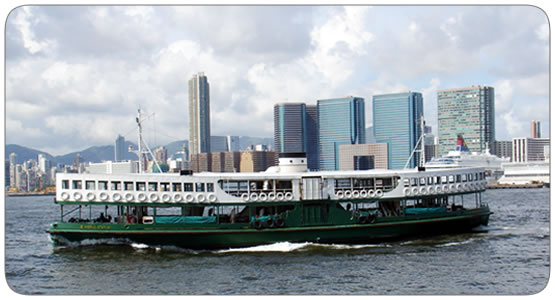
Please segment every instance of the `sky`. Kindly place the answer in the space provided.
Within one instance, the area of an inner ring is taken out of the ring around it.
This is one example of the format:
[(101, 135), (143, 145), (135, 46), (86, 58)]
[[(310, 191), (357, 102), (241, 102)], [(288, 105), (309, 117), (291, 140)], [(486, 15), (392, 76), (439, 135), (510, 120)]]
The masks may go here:
[(549, 136), (549, 28), (547, 16), (539, 7), (530, 6), (190, 6), (19, 6), (9, 12), (5, 25), (5, 144), (17, 144), (59, 155), (95, 146), (113, 144), (118, 134), (133, 142), (137, 140), (135, 117), (140, 106), (145, 118), (145, 136), (149, 145), (154, 146), (188, 138), (188, 81), (194, 73), (204, 72), (210, 84), (211, 135), (231, 135), (273, 138), (273, 105), (282, 102), (302, 102), (315, 105), (317, 100), (351, 95), (365, 98), (367, 127), (372, 124), (372, 95), (409, 91), (423, 93), (425, 120), (437, 135), (437, 90), (476, 85), (495, 87), (495, 123), (497, 141), (530, 135), (531, 120), (541, 120), (543, 137)]

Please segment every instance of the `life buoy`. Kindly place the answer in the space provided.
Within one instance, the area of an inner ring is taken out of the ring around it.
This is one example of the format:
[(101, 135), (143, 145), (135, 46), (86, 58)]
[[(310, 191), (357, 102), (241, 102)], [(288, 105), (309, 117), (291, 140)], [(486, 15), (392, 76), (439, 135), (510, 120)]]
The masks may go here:
[(460, 183), (459, 182), (456, 186), (456, 190), (458, 191), (462, 191), (462, 187)]
[(251, 193), (250, 196), (250, 200), (253, 201), (257, 201), (258, 199), (258, 194), (256, 193)]
[(451, 192), (457, 191), (456, 190), (456, 188), (454, 184), (450, 184), (449, 188)]
[(180, 193), (176, 193), (173, 198), (175, 200), (173, 201), (180, 202), (184, 199), (183, 198), (182, 195)]
[(420, 194), (425, 195), (427, 192), (426, 187), (423, 186), (419, 188), (421, 189), (419, 190)]
[(126, 193), (125, 196), (125, 200), (128, 201), (132, 201), (134, 198), (133, 194), (129, 193)]
[(151, 193), (149, 196), (150, 201), (155, 202), (159, 200), (158, 194), (155, 193)]
[(368, 197), (373, 198), (375, 198), (375, 194), (374, 190), (368, 190), (367, 195), (368, 193)]
[(90, 192), (88, 193), (87, 194), (87, 199), (88, 201), (92, 201), (95, 200), (96, 197), (94, 193)]
[(360, 197), (363, 198), (367, 198), (368, 196), (368, 192), (365, 190), (361, 190), (360, 193)]
[(101, 192), (99, 195), (99, 199), (102, 201), (104, 201), (108, 200), (109, 197), (107, 193), (105, 192)]
[(215, 203), (217, 200), (217, 198), (215, 194), (209, 194), (208, 197), (208, 201), (212, 203)]
[(163, 193), (161, 197), (161, 200), (166, 203), (170, 201), (171, 199), (170, 195), (167, 193)]
[(189, 203), (193, 202), (194, 200), (194, 196), (192, 194), (188, 193), (185, 196), (185, 200)]
[(342, 191), (337, 191), (336, 193), (336, 197), (339, 199), (343, 199), (344, 197), (344, 195)]
[(293, 200), (293, 196), (291, 192), (287, 192), (286, 194), (285, 192), (285, 199), (289, 201), (292, 200)]
[(441, 193), (442, 191), (442, 190), (441, 186), (436, 186), (435, 191), (436, 189), (436, 193)]
[(364, 215), (360, 215), (357, 219), (357, 222), (360, 224), (366, 224), (368, 221), (368, 216)]
[(285, 197), (283, 193), (282, 192), (278, 192), (276, 195), (276, 199), (279, 201), (280, 201), (284, 200), (284, 196)]
[(196, 198), (197, 198), (197, 201), (201, 203), (205, 201), (206, 200), (206, 196), (203, 194), (198, 194)]
[(241, 193), (241, 200), (245, 201), (246, 202), (250, 201), (249, 200), (249, 195), (247, 193), (243, 193), (242, 195)]
[(73, 198), (78, 201), (82, 199), (82, 194), (78, 192), (76, 192), (73, 194)]
[(443, 185), (442, 188), (443, 192), (446, 193), (450, 190), (449, 189), (448, 185)]
[(344, 198), (349, 199), (353, 198), (352, 197), (351, 191), (348, 190), (344, 192)]
[(413, 187), (412, 190), (412, 194), (414, 195), (418, 195), (418, 188), (417, 187)]
[(260, 201), (266, 201), (268, 197), (267, 196), (265, 193), (260, 193), (258, 198), (259, 198)]
[(269, 194), (268, 192), (268, 198), (271, 202), (272, 201), (276, 199), (276, 194), (274, 192), (270, 192)]
[(263, 226), (262, 222), (258, 219), (256, 219), (253, 223), (253, 227), (256, 229), (261, 229)]
[(69, 198), (69, 194), (66, 192), (62, 192), (61, 195), (62, 200), (68, 200)]
[(383, 195), (383, 190), (377, 190), (376, 189), (375, 194), (377, 198), (381, 198)]
[(356, 190), (354, 191), (352, 191), (352, 198), (357, 199), (360, 197), (360, 192)]
[(285, 221), (279, 216), (277, 216), (275, 222), (276, 227), (279, 227), (280, 228), (285, 226)]
[(430, 186), (428, 188), (428, 192), (429, 194), (433, 194), (434, 192), (434, 187)]
[(137, 200), (141, 202), (144, 202), (147, 198), (146, 194), (144, 193), (138, 193), (137, 196)]
[(410, 196), (410, 189), (408, 188), (404, 188), (403, 193), (405, 196)]
[(117, 193), (115, 193), (112, 195), (112, 199), (117, 202), (121, 200), (122, 198), (121, 194)]

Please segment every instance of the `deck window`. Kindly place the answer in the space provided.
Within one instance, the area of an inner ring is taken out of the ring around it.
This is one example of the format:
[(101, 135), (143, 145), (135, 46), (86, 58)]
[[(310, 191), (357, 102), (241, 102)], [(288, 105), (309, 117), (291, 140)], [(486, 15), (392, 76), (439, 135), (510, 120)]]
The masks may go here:
[(204, 183), (197, 183), (196, 182), (195, 187), (196, 192), (203, 192), (205, 191), (205, 187)]
[(160, 182), (160, 191), (170, 191), (170, 183), (166, 182), (162, 182), (161, 184)]
[(182, 184), (180, 183), (172, 183), (173, 191), (176, 192), (181, 192), (182, 190)]
[(99, 181), (98, 184), (98, 189), (101, 190), (107, 190), (108, 188), (108, 182), (106, 181)]
[(82, 189), (82, 181), (80, 180), (73, 180), (72, 183), (72, 189)]
[(407, 178), (406, 177), (403, 181), (404, 187), (409, 187), (410, 185), (410, 180)]
[(86, 190), (94, 190), (95, 188), (95, 182), (93, 181), (86, 181)]
[(111, 190), (117, 190), (115, 191), (121, 190), (122, 186), (121, 182), (117, 181), (114, 181), (110, 182), (111, 186)]
[(428, 185), (430, 185), (434, 184), (434, 177), (428, 177)]
[(442, 184), (446, 184), (448, 182), (447, 177), (448, 176), (441, 176), (441, 182)]
[(456, 182), (459, 183), (461, 182), (461, 176), (462, 175), (458, 174), (456, 176)]
[(148, 191), (157, 191), (158, 189), (158, 183), (156, 182), (149, 182), (148, 185)]
[(455, 179), (453, 175), (449, 175), (449, 183), (454, 183), (454, 179)]
[(146, 189), (146, 183), (144, 182), (136, 182), (136, 191), (145, 191)]
[(192, 192), (193, 190), (193, 183), (184, 183), (184, 188), (183, 190), (187, 192)]
[(421, 186), (425, 186), (426, 184), (426, 178), (425, 177), (421, 177), (420, 180), (420, 184)]
[(466, 182), (467, 180), (467, 174), (462, 174), (462, 182)]
[(132, 191), (134, 190), (133, 187), (133, 182), (125, 182), (124, 185), (124, 190), (128, 191)]
[(416, 178), (412, 178), (410, 179), (411, 181), (411, 186), (418, 186), (418, 182)]
[(69, 189), (69, 180), (62, 180), (62, 189)]
[(212, 183), (208, 183), (207, 182), (206, 187), (207, 192), (214, 192), (214, 184)]
[(335, 180), (336, 188), (350, 188), (351, 186), (351, 182), (350, 178), (340, 178), (342, 179), (337, 179)]

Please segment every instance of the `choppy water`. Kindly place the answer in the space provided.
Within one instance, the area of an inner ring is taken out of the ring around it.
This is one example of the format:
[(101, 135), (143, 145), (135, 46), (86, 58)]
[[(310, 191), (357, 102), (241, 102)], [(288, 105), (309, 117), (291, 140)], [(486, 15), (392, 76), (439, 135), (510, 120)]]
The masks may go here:
[(540, 292), (548, 282), (550, 269), (549, 232), (550, 212), (549, 189), (521, 190), (488, 190), (484, 196), (493, 212), (486, 232), (436, 237), (376, 245), (319, 245), (308, 243), (281, 243), (265, 246), (217, 251), (191, 251), (169, 247), (159, 248), (138, 244), (124, 245), (116, 242), (106, 245), (91, 244), (77, 247), (53, 247), (45, 231), (59, 216), (59, 209), (50, 197), (7, 197), (5, 205), (5, 281), (14, 292), (25, 294), (103, 294), (116, 295), (123, 294), (142, 295), (165, 294), (365, 294), (397, 295), (412, 294), (482, 294), (486, 295), (531, 294)]

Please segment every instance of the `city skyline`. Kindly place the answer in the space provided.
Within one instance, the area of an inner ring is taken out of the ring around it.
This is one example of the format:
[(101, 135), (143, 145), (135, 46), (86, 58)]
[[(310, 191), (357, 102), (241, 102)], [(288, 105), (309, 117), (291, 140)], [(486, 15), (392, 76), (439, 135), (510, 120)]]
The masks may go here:
[[(6, 143), (24, 145), (54, 154), (67, 153), (100, 144), (112, 144), (118, 133), (128, 140), (135, 141), (134, 113), (139, 106), (148, 113), (157, 113), (149, 123), (151, 138), (161, 144), (168, 141), (188, 139), (187, 82), (191, 75), (204, 71), (211, 79), (211, 132), (216, 135), (273, 137), (273, 104), (283, 102), (302, 102), (314, 106), (316, 100), (354, 95), (367, 99), (379, 94), (413, 91), (423, 93), (426, 121), (437, 135), (437, 90), (480, 85), (495, 87), (496, 139), (505, 140), (530, 135), (530, 120), (539, 120), (542, 125), (542, 136), (549, 136), (549, 28), (545, 14), (539, 8), (528, 6), (301, 6), (252, 6), (248, 7), (158, 6), (27, 6), (15, 8), (6, 18), (6, 102), (5, 109)], [(373, 125), (369, 100), (366, 106), (366, 126)], [(204, 15), (201, 21), (190, 21), (199, 15)]]

